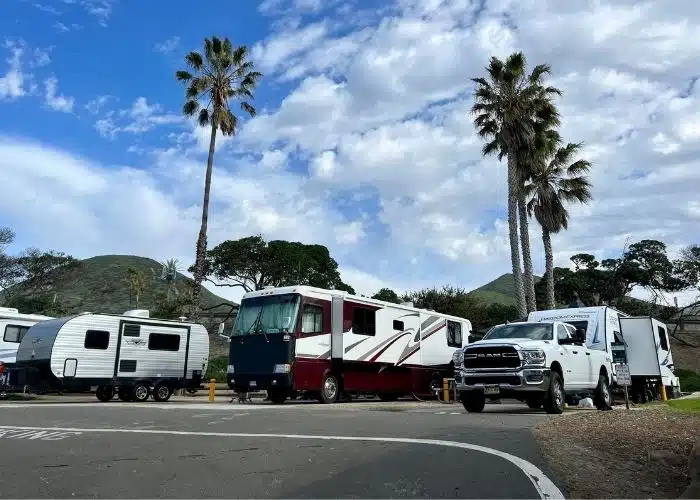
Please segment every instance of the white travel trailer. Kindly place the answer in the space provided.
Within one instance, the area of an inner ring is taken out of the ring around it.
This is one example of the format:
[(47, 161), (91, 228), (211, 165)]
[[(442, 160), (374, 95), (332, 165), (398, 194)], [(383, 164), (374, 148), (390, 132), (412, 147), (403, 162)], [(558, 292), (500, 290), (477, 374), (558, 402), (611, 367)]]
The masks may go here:
[(237, 391), (266, 390), (272, 402), (280, 403), (295, 393), (309, 393), (326, 403), (336, 402), (343, 393), (375, 393), (386, 401), (404, 395), (431, 395), (442, 383), (442, 377), (453, 377), (452, 358), (454, 351), (468, 343), (471, 326), (469, 320), (413, 307), (409, 304), (396, 304), (336, 291), (304, 286), (289, 286), (245, 293), (232, 330), (227, 380), (230, 387)]
[(132, 310), (120, 315), (86, 313), (44, 321), (31, 327), (24, 337), (17, 353), (17, 367), (24, 371), (25, 383), (30, 386), (39, 385), (63, 388), (97, 386), (96, 397), (102, 401), (112, 400), (116, 389), (123, 401), (146, 401), (151, 394), (156, 401), (167, 401), (175, 389), (199, 387), (207, 367), (209, 354), (209, 339), (205, 326), (188, 322), (149, 318), (148, 310)]
[(0, 388), (15, 385), (12, 375), (14, 375), (12, 368), (16, 361), (16, 355), (22, 339), (31, 326), (41, 321), (53, 318), (47, 316), (32, 314), (22, 314), (15, 308), (0, 307), (0, 367)]

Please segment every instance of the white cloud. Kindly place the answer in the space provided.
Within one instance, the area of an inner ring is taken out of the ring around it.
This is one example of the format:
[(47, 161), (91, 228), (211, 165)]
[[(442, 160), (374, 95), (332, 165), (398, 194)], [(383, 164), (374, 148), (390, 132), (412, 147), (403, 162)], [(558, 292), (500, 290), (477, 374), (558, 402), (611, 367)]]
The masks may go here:
[[(160, 126), (183, 124), (185, 120), (179, 115), (165, 112), (160, 104), (149, 104), (146, 97), (138, 97), (129, 108), (116, 110), (112, 109), (108, 110), (95, 122), (94, 127), (102, 137), (112, 139), (121, 133), (142, 134)], [(87, 108), (91, 114), (99, 114), (104, 108), (111, 96), (100, 96), (88, 103)]]
[(169, 54), (179, 48), (180, 42), (180, 37), (174, 36), (162, 42), (156, 43), (154, 47), (154, 51), (165, 54)]
[(26, 76), (23, 72), (22, 67), (22, 59), (24, 52), (24, 48), (20, 45), (9, 42), (6, 42), (4, 47), (10, 50), (11, 56), (7, 61), (9, 67), (4, 76), (0, 76), (0, 99), (5, 100), (12, 100), (23, 96), (27, 93), (24, 87)]
[(51, 77), (45, 80), (45, 104), (55, 111), (70, 113), (72, 112), (74, 104), (74, 98), (57, 94), (58, 81), (55, 77)]

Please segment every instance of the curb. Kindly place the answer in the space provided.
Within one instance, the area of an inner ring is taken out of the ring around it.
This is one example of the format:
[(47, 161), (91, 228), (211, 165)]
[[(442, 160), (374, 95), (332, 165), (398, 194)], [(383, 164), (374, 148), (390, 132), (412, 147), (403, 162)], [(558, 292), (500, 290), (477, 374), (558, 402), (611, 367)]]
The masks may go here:
[(698, 439), (690, 452), (688, 463), (689, 469), (690, 483), (683, 493), (679, 498), (700, 498), (700, 439)]

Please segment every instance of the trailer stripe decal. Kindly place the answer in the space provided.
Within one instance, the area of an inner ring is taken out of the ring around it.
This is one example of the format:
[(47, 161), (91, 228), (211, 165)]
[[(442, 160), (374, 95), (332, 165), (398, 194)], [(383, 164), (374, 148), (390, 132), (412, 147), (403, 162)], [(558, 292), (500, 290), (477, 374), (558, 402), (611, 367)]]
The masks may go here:
[(359, 344), (369, 339), (371, 337), (367, 337), (356, 342), (345, 348), (344, 352), (346, 353), (353, 348)]
[(411, 331), (407, 331), (405, 332), (404, 332), (393, 340), (393, 341), (389, 343), (376, 353), (370, 360), (370, 363), (374, 361), (392, 345), (401, 338), (406, 335), (408, 335), (412, 333)]
[(442, 329), (442, 328), (446, 326), (446, 322), (438, 325), (432, 329), (427, 332), (423, 332), (421, 340), (424, 340), (435, 333)]
[(398, 337), (406, 333), (404, 332), (399, 332), (386, 339), (379, 344), (371, 348), (357, 359), (359, 361), (363, 361), (367, 359), (375, 350), (380, 349), (385, 345), (391, 342)]
[(426, 328), (440, 318), (436, 316), (430, 316), (429, 318), (424, 321), (423, 322), (421, 325), (421, 330)]
[(409, 350), (407, 354), (399, 359), (396, 364), (397, 366), (407, 359), (420, 350), (420, 344), (416, 344)]

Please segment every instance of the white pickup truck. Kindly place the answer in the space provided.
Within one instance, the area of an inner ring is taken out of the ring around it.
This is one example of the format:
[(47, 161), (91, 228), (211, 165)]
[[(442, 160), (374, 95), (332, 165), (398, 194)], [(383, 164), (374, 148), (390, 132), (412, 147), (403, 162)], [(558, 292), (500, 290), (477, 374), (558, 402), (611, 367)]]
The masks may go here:
[(465, 408), (468, 412), (481, 412), (487, 399), (513, 398), (527, 403), (530, 408), (537, 409), (543, 407), (549, 413), (563, 413), (565, 401), (570, 397), (592, 395), (594, 403), (598, 409), (610, 409), (612, 404), (610, 388), (612, 369), (612, 356), (604, 351), (588, 349), (585, 344), (585, 331), (576, 329), (573, 325), (558, 321), (542, 322), (518, 322), (495, 326), (481, 340), (468, 345), (456, 351), (453, 357), (456, 387)]

